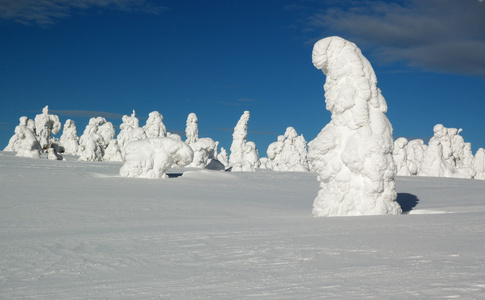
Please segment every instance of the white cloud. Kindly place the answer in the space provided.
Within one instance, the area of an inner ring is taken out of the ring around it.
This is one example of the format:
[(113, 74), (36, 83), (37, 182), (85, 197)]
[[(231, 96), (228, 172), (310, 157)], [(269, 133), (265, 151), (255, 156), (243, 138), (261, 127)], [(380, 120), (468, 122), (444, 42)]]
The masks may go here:
[(339, 35), (356, 43), (365, 50), (369, 52), (382, 62), (404, 62), (411, 66), (427, 70), (485, 76), (485, 5), (475, 0), (449, 0), (371, 1), (343, 1), (337, 6), (332, 6), (318, 11), (307, 18), (303, 32), (319, 35), (314, 40), (331, 35)]
[(8, 20), (27, 25), (37, 24), (43, 26), (55, 24), (59, 19), (71, 16), (80, 10), (84, 10), (92, 8), (128, 11), (135, 11), (147, 13), (158, 14), (162, 11), (168, 8), (153, 4), (145, 0), (0, 0), (0, 19)]

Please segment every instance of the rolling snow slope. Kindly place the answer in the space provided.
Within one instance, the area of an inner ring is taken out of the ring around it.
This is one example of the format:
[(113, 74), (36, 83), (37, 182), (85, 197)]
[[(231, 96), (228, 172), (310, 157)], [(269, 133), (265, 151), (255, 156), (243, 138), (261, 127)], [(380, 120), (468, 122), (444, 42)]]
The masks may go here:
[(11, 152), (0, 152), (0, 298), (7, 299), (352, 299), (360, 298), (399, 299), (485, 298), (485, 181), (421, 177), (397, 177), (398, 202), (406, 213), (402, 216), (390, 216), (314, 218), (311, 213), (313, 201), (318, 191), (316, 176), (312, 173), (293, 173), (264, 171), (232, 173), (194, 169), (171, 170), (169, 179), (159, 180), (124, 178), (117, 176), (122, 163), (78, 162), (72, 157), (65, 161), (36, 160), (16, 157)]

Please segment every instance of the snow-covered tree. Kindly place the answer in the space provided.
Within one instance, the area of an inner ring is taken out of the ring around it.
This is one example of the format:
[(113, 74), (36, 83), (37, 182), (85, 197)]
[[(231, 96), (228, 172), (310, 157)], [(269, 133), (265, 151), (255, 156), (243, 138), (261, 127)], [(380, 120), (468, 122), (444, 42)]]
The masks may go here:
[(123, 161), (123, 155), (121, 150), (116, 139), (112, 139), (108, 144), (106, 148), (103, 156), (103, 160), (106, 161)]
[(148, 138), (165, 137), (166, 135), (166, 128), (163, 122), (163, 117), (158, 111), (154, 111), (150, 113), (149, 112), (149, 116), (146, 122), (146, 124), (143, 128), (147, 137)]
[(189, 145), (191, 145), (195, 143), (198, 139), (198, 119), (195, 113), (190, 113), (187, 118), (186, 125), (186, 131), (185, 129), (186, 136), (186, 140), (185, 142)]
[(179, 140), (168, 137), (161, 137), (129, 142), (125, 147), (126, 154), (124, 163), (120, 170), (120, 176), (127, 177), (134, 177), (155, 179), (158, 178), (167, 178), (166, 171), (174, 164), (182, 167), (188, 165), (193, 159), (193, 151), (187, 144)]
[(292, 127), (288, 127), (285, 132), (285, 134), (279, 136), (276, 142), (272, 143), (268, 146), (267, 153), (268, 158), (262, 161), (264, 162), (263, 168), (270, 169), (277, 171), (308, 171), (309, 169), (307, 158), (307, 143), (302, 135), (298, 136), (296, 130)]
[(223, 164), (226, 169), (229, 166), (228, 157), (227, 151), (222, 147), (221, 147), (220, 151), (217, 155), (217, 160)]
[(408, 165), (406, 146), (408, 142), (406, 138), (402, 137), (401, 137), (395, 140), (394, 143), (393, 157), (397, 170), (397, 171), (396, 175), (401, 176), (410, 176), (411, 174)]
[(324, 86), (326, 107), (332, 114), (331, 120), (322, 130), (316, 138), (309, 143), (308, 158), (314, 170), (318, 175), (320, 190), (314, 202), (313, 209), (314, 216), (339, 216), (389, 214), (401, 214), (402, 210), (396, 200), (397, 195), (394, 178), (396, 171), (392, 154), (393, 146), (392, 127), (386, 116), (387, 105), (377, 85), (377, 81), (373, 68), (356, 45), (339, 37), (329, 37), (319, 41), (314, 45), (312, 57), (314, 65), (326, 75), (326, 81)]
[(445, 127), (441, 124), (438, 124), (433, 127), (434, 135), (428, 144), (431, 144), (432, 139), (433, 140), (438, 140), (442, 146), (442, 150), (443, 156), (446, 162), (453, 167), (455, 166), (455, 160), (453, 156), (453, 152), (451, 139), (449, 134), (448, 133), (448, 128)]
[(23, 157), (27, 157), (32, 158), (39, 159), (42, 152), (42, 148), (33, 130), (27, 125), (21, 125), (24, 124), (29, 124), (24, 122), (26, 120), (21, 118), (21, 124), (15, 128), (15, 133), (16, 139), (15, 146), (16, 156)]
[(89, 122), (79, 140), (79, 149), (78, 153), (80, 161), (102, 161), (104, 154), (104, 148), (106, 143), (102, 135), (100, 135), (98, 131), (100, 126), (106, 123), (105, 119), (101, 117), (94, 117), (89, 120)]
[(233, 139), (230, 150), (229, 163), (232, 171), (253, 171), (259, 166), (259, 162), (258, 153), (255, 144), (247, 141), (247, 126), (250, 115), (250, 111), (245, 111), (239, 120), (234, 129), (233, 135)]
[(216, 143), (210, 138), (201, 138), (196, 140), (196, 141), (189, 145), (192, 149), (194, 153), (192, 163), (188, 165), (190, 167), (205, 168), (210, 161), (217, 158), (215, 157)]
[(476, 153), (472, 164), (473, 169), (477, 172), (474, 178), (475, 179), (485, 180), (485, 149), (483, 148), (479, 148)]
[(97, 132), (102, 138), (103, 139), (102, 144), (103, 149), (107, 149), (106, 148), (111, 140), (115, 138), (116, 134), (115, 129), (112, 123), (111, 122), (107, 122), (104, 118), (102, 118), (104, 122), (99, 123), (98, 127)]
[(120, 131), (117, 137), (118, 143), (123, 152), (125, 146), (128, 142), (133, 141), (147, 139), (147, 136), (144, 129), (139, 127), (139, 120), (136, 116), (135, 109), (131, 116), (125, 115), (122, 118), (122, 123), (120, 126)]
[(448, 162), (443, 154), (443, 147), (439, 139), (433, 137), (429, 142), (428, 146), (424, 152), (422, 161), (419, 168), (418, 176), (444, 177), (452, 177), (455, 172), (454, 167), (450, 164)]
[(17, 127), (21, 126), (29, 129), (28, 124), (29, 118), (25, 116), (23, 116), (19, 118), (19, 125), (17, 125), (15, 129), (14, 134), (10, 139), (8, 144), (4, 149), (3, 151), (17, 151), (20, 145), (21, 141), (18, 135), (17, 134)]
[(77, 131), (77, 128), (74, 121), (70, 119), (68, 119), (65, 123), (63, 128), (63, 132), (60, 138), (60, 143), (64, 149), (64, 153), (66, 154), (77, 155), (79, 151), (79, 139)]
[(423, 159), (424, 151), (425, 151), (427, 147), (422, 139), (414, 139), (410, 141), (409, 141), (406, 146), (406, 152), (408, 164), (408, 168), (412, 176), (413, 175), (417, 175), (419, 171), (419, 167)]
[(50, 147), (51, 143), (51, 135), (57, 134), (61, 129), (62, 125), (60, 121), (58, 116), (56, 115), (49, 114), (48, 106), (45, 106), (42, 111), (42, 114), (36, 115), (34, 120), (35, 124), (35, 132), (42, 149), (46, 149)]

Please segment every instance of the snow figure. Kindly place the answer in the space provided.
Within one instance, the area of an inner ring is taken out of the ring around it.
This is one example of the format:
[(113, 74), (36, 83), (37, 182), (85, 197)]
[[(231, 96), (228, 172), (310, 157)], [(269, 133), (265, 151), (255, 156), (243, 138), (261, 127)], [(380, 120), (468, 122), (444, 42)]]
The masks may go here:
[(106, 120), (101, 117), (94, 117), (89, 120), (89, 122), (80, 138), (79, 143), (79, 151), (78, 153), (80, 161), (102, 161), (104, 154), (105, 141), (103, 137), (98, 132), (100, 124), (105, 124)]
[(280, 156), (282, 151), (285, 144), (285, 136), (283, 135), (279, 135), (276, 142), (271, 143), (268, 147), (267, 152), (267, 156), (268, 160), (266, 164), (265, 168), (274, 170), (278, 170), (280, 169), (279, 165), (281, 160)]
[(19, 118), (19, 125), (17, 125), (15, 129), (14, 134), (10, 139), (8, 144), (4, 149), (3, 151), (17, 151), (18, 148), (21, 141), (19, 138), (19, 137), (16, 132), (17, 132), (17, 127), (19, 127), (19, 126), (28, 128), (28, 121), (29, 121), (28, 117), (24, 116), (23, 116)]
[(233, 136), (233, 141), (230, 149), (229, 164), (232, 168), (230, 169), (233, 171), (253, 171), (260, 165), (258, 156), (258, 152), (253, 142), (247, 142), (247, 125), (250, 115), (250, 111), (245, 111), (236, 125), (234, 129)]
[(452, 154), (453, 154), (451, 139), (449, 135), (448, 134), (448, 128), (444, 127), (442, 124), (438, 124), (433, 127), (434, 135), (430, 141), (434, 139), (439, 140), (442, 146), (443, 158), (444, 156), (445, 161), (453, 167), (455, 166), (455, 160)]
[(139, 121), (135, 113), (134, 109), (131, 116), (125, 115), (122, 118), (122, 123), (120, 126), (120, 131), (117, 137), (118, 142), (121, 149), (123, 150), (124, 146), (129, 142), (135, 140), (139, 140), (148, 138), (144, 132), (143, 128), (139, 128)]
[(219, 154), (217, 156), (217, 160), (222, 163), (225, 167), (226, 168), (227, 168), (229, 164), (228, 161), (228, 155), (226, 150), (222, 147), (221, 148)]
[(120, 176), (127, 177), (134, 177), (155, 179), (156, 178), (167, 178), (166, 172), (171, 166), (175, 164), (182, 167), (188, 165), (193, 159), (193, 152), (190, 146), (179, 140), (165, 137), (133, 141), (128, 143), (125, 148), (126, 153), (124, 165), (120, 168)]
[(394, 143), (393, 157), (397, 170), (397, 171), (396, 175), (401, 176), (410, 176), (411, 174), (408, 167), (407, 154), (406, 149), (407, 139), (403, 137), (399, 137)]
[(397, 195), (394, 178), (396, 171), (392, 155), (393, 146), (392, 127), (386, 116), (387, 105), (378, 87), (375, 74), (369, 62), (356, 45), (339, 37), (330, 37), (318, 41), (313, 48), (313, 63), (317, 69), (321, 69), (326, 76), (325, 89), (326, 108), (332, 113), (331, 120), (322, 130), (316, 138), (309, 143), (308, 159), (318, 176), (320, 189), (313, 205), (313, 216), (326, 216), (374, 215), (387, 214), (401, 214), (402, 210), (396, 200)]
[(302, 136), (298, 136), (296, 130), (292, 127), (288, 127), (285, 132), (284, 136), (279, 136), (277, 142), (270, 144), (267, 151), (268, 157), (272, 162), (273, 170), (280, 171), (308, 171), (307, 155), (306, 142)]
[[(309, 171), (310, 167), (309, 168), (308, 160), (307, 155), (308, 157), (307, 143), (303, 135), (300, 135), (295, 138), (294, 143), (293, 143), (299, 155), (299, 160), (300, 158), (299, 164), (293, 165), (298, 167), (301, 166), (301, 171)], [(290, 170), (296, 170), (293, 166)]]
[(79, 139), (77, 131), (77, 128), (74, 121), (70, 119), (68, 119), (65, 123), (63, 128), (63, 132), (60, 138), (60, 143), (64, 148), (64, 153), (67, 154), (73, 155), (77, 155), (79, 150)]
[(458, 135), (462, 131), (461, 127), (460, 129), (452, 128), (448, 128), (448, 134), (450, 138), (451, 141), (452, 155), (454, 159), (455, 165), (458, 168), (466, 167), (464, 161), (465, 157), (465, 142), (462, 136)]
[(201, 138), (189, 145), (192, 149), (194, 153), (192, 162), (188, 167), (205, 168), (210, 160), (215, 159), (214, 155), (216, 147), (216, 143), (210, 138)]
[(461, 162), (462, 163), (464, 167), (472, 167), (473, 165), (473, 161), (474, 157), (471, 148), (471, 143), (467, 142), (468, 143), (465, 143), (463, 150), (463, 158)]
[(123, 161), (123, 155), (118, 143), (117, 139), (112, 139), (108, 144), (108, 145), (105, 150), (103, 158), (104, 161)]
[(49, 148), (50, 144), (51, 134), (57, 134), (60, 130), (62, 126), (58, 116), (49, 114), (48, 110), (48, 106), (45, 106), (42, 111), (42, 114), (37, 114), (34, 120), (36, 131), (37, 138), (42, 148), (45, 149)]
[(20, 125), (15, 128), (15, 134), (17, 137), (16, 148), (16, 152), (17, 150), (16, 156), (23, 157), (27, 157), (37, 159), (39, 159), (42, 152), (42, 148), (33, 131), (27, 126), (23, 125)]
[(116, 134), (115, 129), (112, 123), (111, 122), (107, 122), (104, 118), (101, 119), (105, 122), (100, 122), (98, 126), (97, 133), (98, 134), (102, 137), (103, 141), (102, 145), (104, 149), (108, 146), (109, 142), (114, 138)]
[(423, 159), (420, 165), (418, 176), (443, 177), (452, 177), (454, 173), (454, 167), (447, 162), (443, 154), (443, 147), (439, 139), (433, 137), (429, 142), (429, 144), (423, 155)]
[(476, 153), (472, 164), (473, 169), (477, 172), (474, 178), (475, 179), (485, 180), (485, 149), (483, 148), (479, 148)]
[(419, 167), (423, 159), (424, 151), (425, 151), (427, 147), (422, 139), (416, 139), (409, 141), (406, 146), (406, 152), (408, 164), (408, 168), (411, 174), (412, 175), (416, 175), (419, 171)]
[(198, 139), (198, 121), (197, 117), (195, 113), (190, 113), (187, 118), (186, 125), (186, 131), (185, 129), (186, 136), (186, 140), (185, 142), (189, 145), (191, 145), (195, 143)]
[(150, 113), (149, 112), (149, 116), (146, 122), (146, 124), (143, 128), (146, 134), (147, 138), (165, 137), (166, 135), (166, 128), (163, 122), (163, 117), (158, 111), (154, 111)]

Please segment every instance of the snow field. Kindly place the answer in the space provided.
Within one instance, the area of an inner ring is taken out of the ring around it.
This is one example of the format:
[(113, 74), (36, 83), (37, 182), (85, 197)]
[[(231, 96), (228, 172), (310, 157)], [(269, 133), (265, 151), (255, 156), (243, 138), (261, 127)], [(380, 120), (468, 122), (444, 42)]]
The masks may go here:
[(197, 169), (173, 169), (168, 171), (169, 179), (155, 180), (118, 177), (120, 163), (78, 162), (76, 157), (66, 157), (67, 161), (38, 160), (16, 157), (11, 152), (0, 152), (0, 295), (5, 299), (239, 299), (247, 298), (280, 299), (364, 298), (411, 299), (441, 299), (445, 298), (478, 299), (485, 297), (485, 261), (483, 248), (485, 244), (485, 186), (482, 181), (462, 179), (419, 177), (396, 177), (396, 187), (404, 215), (327, 218), (313, 218), (310, 209), (319, 187), (315, 174), (265, 171), (232, 173)]

